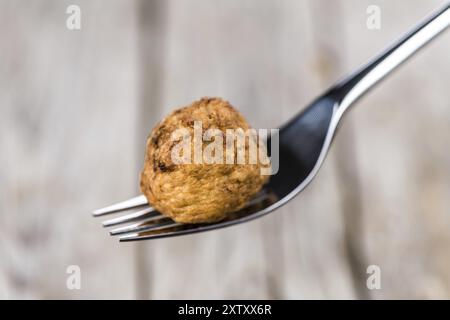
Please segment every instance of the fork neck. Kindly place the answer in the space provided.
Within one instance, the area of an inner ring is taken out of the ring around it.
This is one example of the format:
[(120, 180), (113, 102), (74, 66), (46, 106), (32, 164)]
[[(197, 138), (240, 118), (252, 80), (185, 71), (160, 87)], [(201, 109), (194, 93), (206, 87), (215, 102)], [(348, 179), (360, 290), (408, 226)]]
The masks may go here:
[(367, 64), (362, 67), (353, 74), (338, 83), (332, 90), (339, 103), (339, 110), (342, 115), (348, 108), (378, 83), (437, 36), (447, 29), (450, 25), (450, 1), (445, 6), (432, 14), (387, 49), (375, 57)]

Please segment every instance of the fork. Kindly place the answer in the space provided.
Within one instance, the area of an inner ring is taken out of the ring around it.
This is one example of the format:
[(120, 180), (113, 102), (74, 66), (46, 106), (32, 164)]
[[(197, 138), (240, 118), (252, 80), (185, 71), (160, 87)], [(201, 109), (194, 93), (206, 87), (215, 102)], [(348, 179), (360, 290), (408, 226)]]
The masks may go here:
[(130, 213), (104, 221), (102, 226), (109, 227), (124, 225), (110, 230), (110, 234), (118, 237), (120, 241), (144, 240), (190, 234), (227, 227), (259, 218), (281, 207), (304, 189), (317, 174), (327, 154), (339, 124), (345, 112), (367, 92), (425, 45), (450, 26), (450, 2), (432, 14), (396, 42), (355, 72), (337, 83), (287, 123), (279, 129), (279, 172), (271, 177), (264, 189), (241, 210), (229, 215), (226, 220), (210, 224), (179, 224), (162, 215), (149, 205), (144, 195), (92, 212), (95, 217), (126, 211), (131, 211)]

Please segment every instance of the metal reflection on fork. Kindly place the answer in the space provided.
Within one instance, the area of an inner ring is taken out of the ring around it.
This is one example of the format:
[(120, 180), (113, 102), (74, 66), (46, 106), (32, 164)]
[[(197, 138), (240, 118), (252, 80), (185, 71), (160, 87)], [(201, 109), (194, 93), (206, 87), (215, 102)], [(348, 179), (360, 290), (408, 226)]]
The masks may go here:
[(249, 221), (263, 216), (273, 211), (288, 202), (308, 185), (317, 173), (327, 154), (341, 119), (347, 110), (360, 98), (378, 83), (424, 46), (450, 26), (450, 1), (445, 6), (427, 18), (399, 40), (364, 66), (332, 87), (280, 129), (279, 138), (279, 161), (280, 167), (278, 173), (273, 176), (261, 192), (240, 211), (229, 215), (227, 219), (216, 223), (208, 224), (183, 224), (177, 223), (155, 211), (148, 203), (144, 195), (92, 212), (95, 217), (131, 210), (136, 210), (128, 214), (102, 222), (104, 227), (110, 227), (122, 224), (132, 223), (125, 226), (116, 228), (110, 231), (111, 235), (118, 236), (120, 241), (128, 241), (143, 240), (189, 234), (221, 228)]
[[(123, 224), (127, 224), (126, 226), (118, 227), (109, 231), (111, 236), (119, 236), (119, 241), (128, 241), (141, 240), (164, 237), (172, 235), (178, 235), (202, 231), (205, 227), (209, 230), (212, 226), (216, 226), (219, 224), (183, 224), (174, 222), (169, 218), (162, 215), (149, 205), (146, 198), (142, 195), (117, 204), (94, 211), (93, 214), (96, 217), (131, 210), (135, 210), (128, 214), (107, 220), (101, 224), (105, 227), (111, 227)], [(259, 207), (270, 202), (275, 202), (275, 197), (265, 189), (246, 204), (244, 208), (237, 212), (230, 214), (227, 219), (220, 222), (220, 224), (231, 222), (252, 214)]]

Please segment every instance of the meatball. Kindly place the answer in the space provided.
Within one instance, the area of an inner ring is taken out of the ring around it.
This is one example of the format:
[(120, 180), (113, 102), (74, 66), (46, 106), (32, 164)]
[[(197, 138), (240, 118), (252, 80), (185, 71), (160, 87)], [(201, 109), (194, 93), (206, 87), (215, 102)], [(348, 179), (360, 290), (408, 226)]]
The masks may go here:
[[(165, 215), (180, 223), (207, 223), (219, 221), (226, 218), (227, 214), (241, 209), (252, 197), (256, 195), (267, 181), (267, 176), (261, 174), (261, 163), (248, 161), (248, 155), (249, 143), (245, 143), (246, 162), (239, 164), (235, 161), (231, 164), (225, 160), (221, 163), (204, 162), (200, 163), (193, 161), (181, 163), (174, 161), (174, 149), (181, 140), (174, 139), (173, 133), (178, 129), (184, 128), (184, 137), (194, 137), (188, 143), (190, 154), (183, 154), (189, 158), (195, 158), (194, 152), (200, 143), (200, 151), (205, 151), (208, 145), (218, 137), (207, 141), (195, 139), (195, 123), (201, 123), (203, 132), (209, 129), (219, 129), (225, 138), (226, 129), (239, 129), (248, 130), (250, 126), (240, 113), (233, 108), (228, 102), (218, 98), (203, 98), (187, 106), (175, 111), (160, 122), (152, 131), (147, 141), (144, 167), (141, 173), (140, 187), (143, 193), (153, 207)], [(226, 139), (223, 137), (224, 155), (230, 146), (226, 144)], [(232, 160), (236, 160), (236, 151)]]

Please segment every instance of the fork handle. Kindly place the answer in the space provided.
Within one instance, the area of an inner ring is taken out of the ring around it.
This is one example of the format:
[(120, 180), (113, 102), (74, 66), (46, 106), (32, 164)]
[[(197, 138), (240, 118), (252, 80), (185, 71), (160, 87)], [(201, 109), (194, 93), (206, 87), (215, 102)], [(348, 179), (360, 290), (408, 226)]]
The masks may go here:
[(340, 111), (343, 112), (384, 78), (394, 70), (437, 36), (447, 29), (450, 25), (450, 1), (445, 6), (429, 16), (424, 21), (420, 23), (409, 32), (383, 52), (375, 57), (367, 64), (362, 67), (353, 74), (337, 84), (333, 89), (338, 96), (340, 103)]

